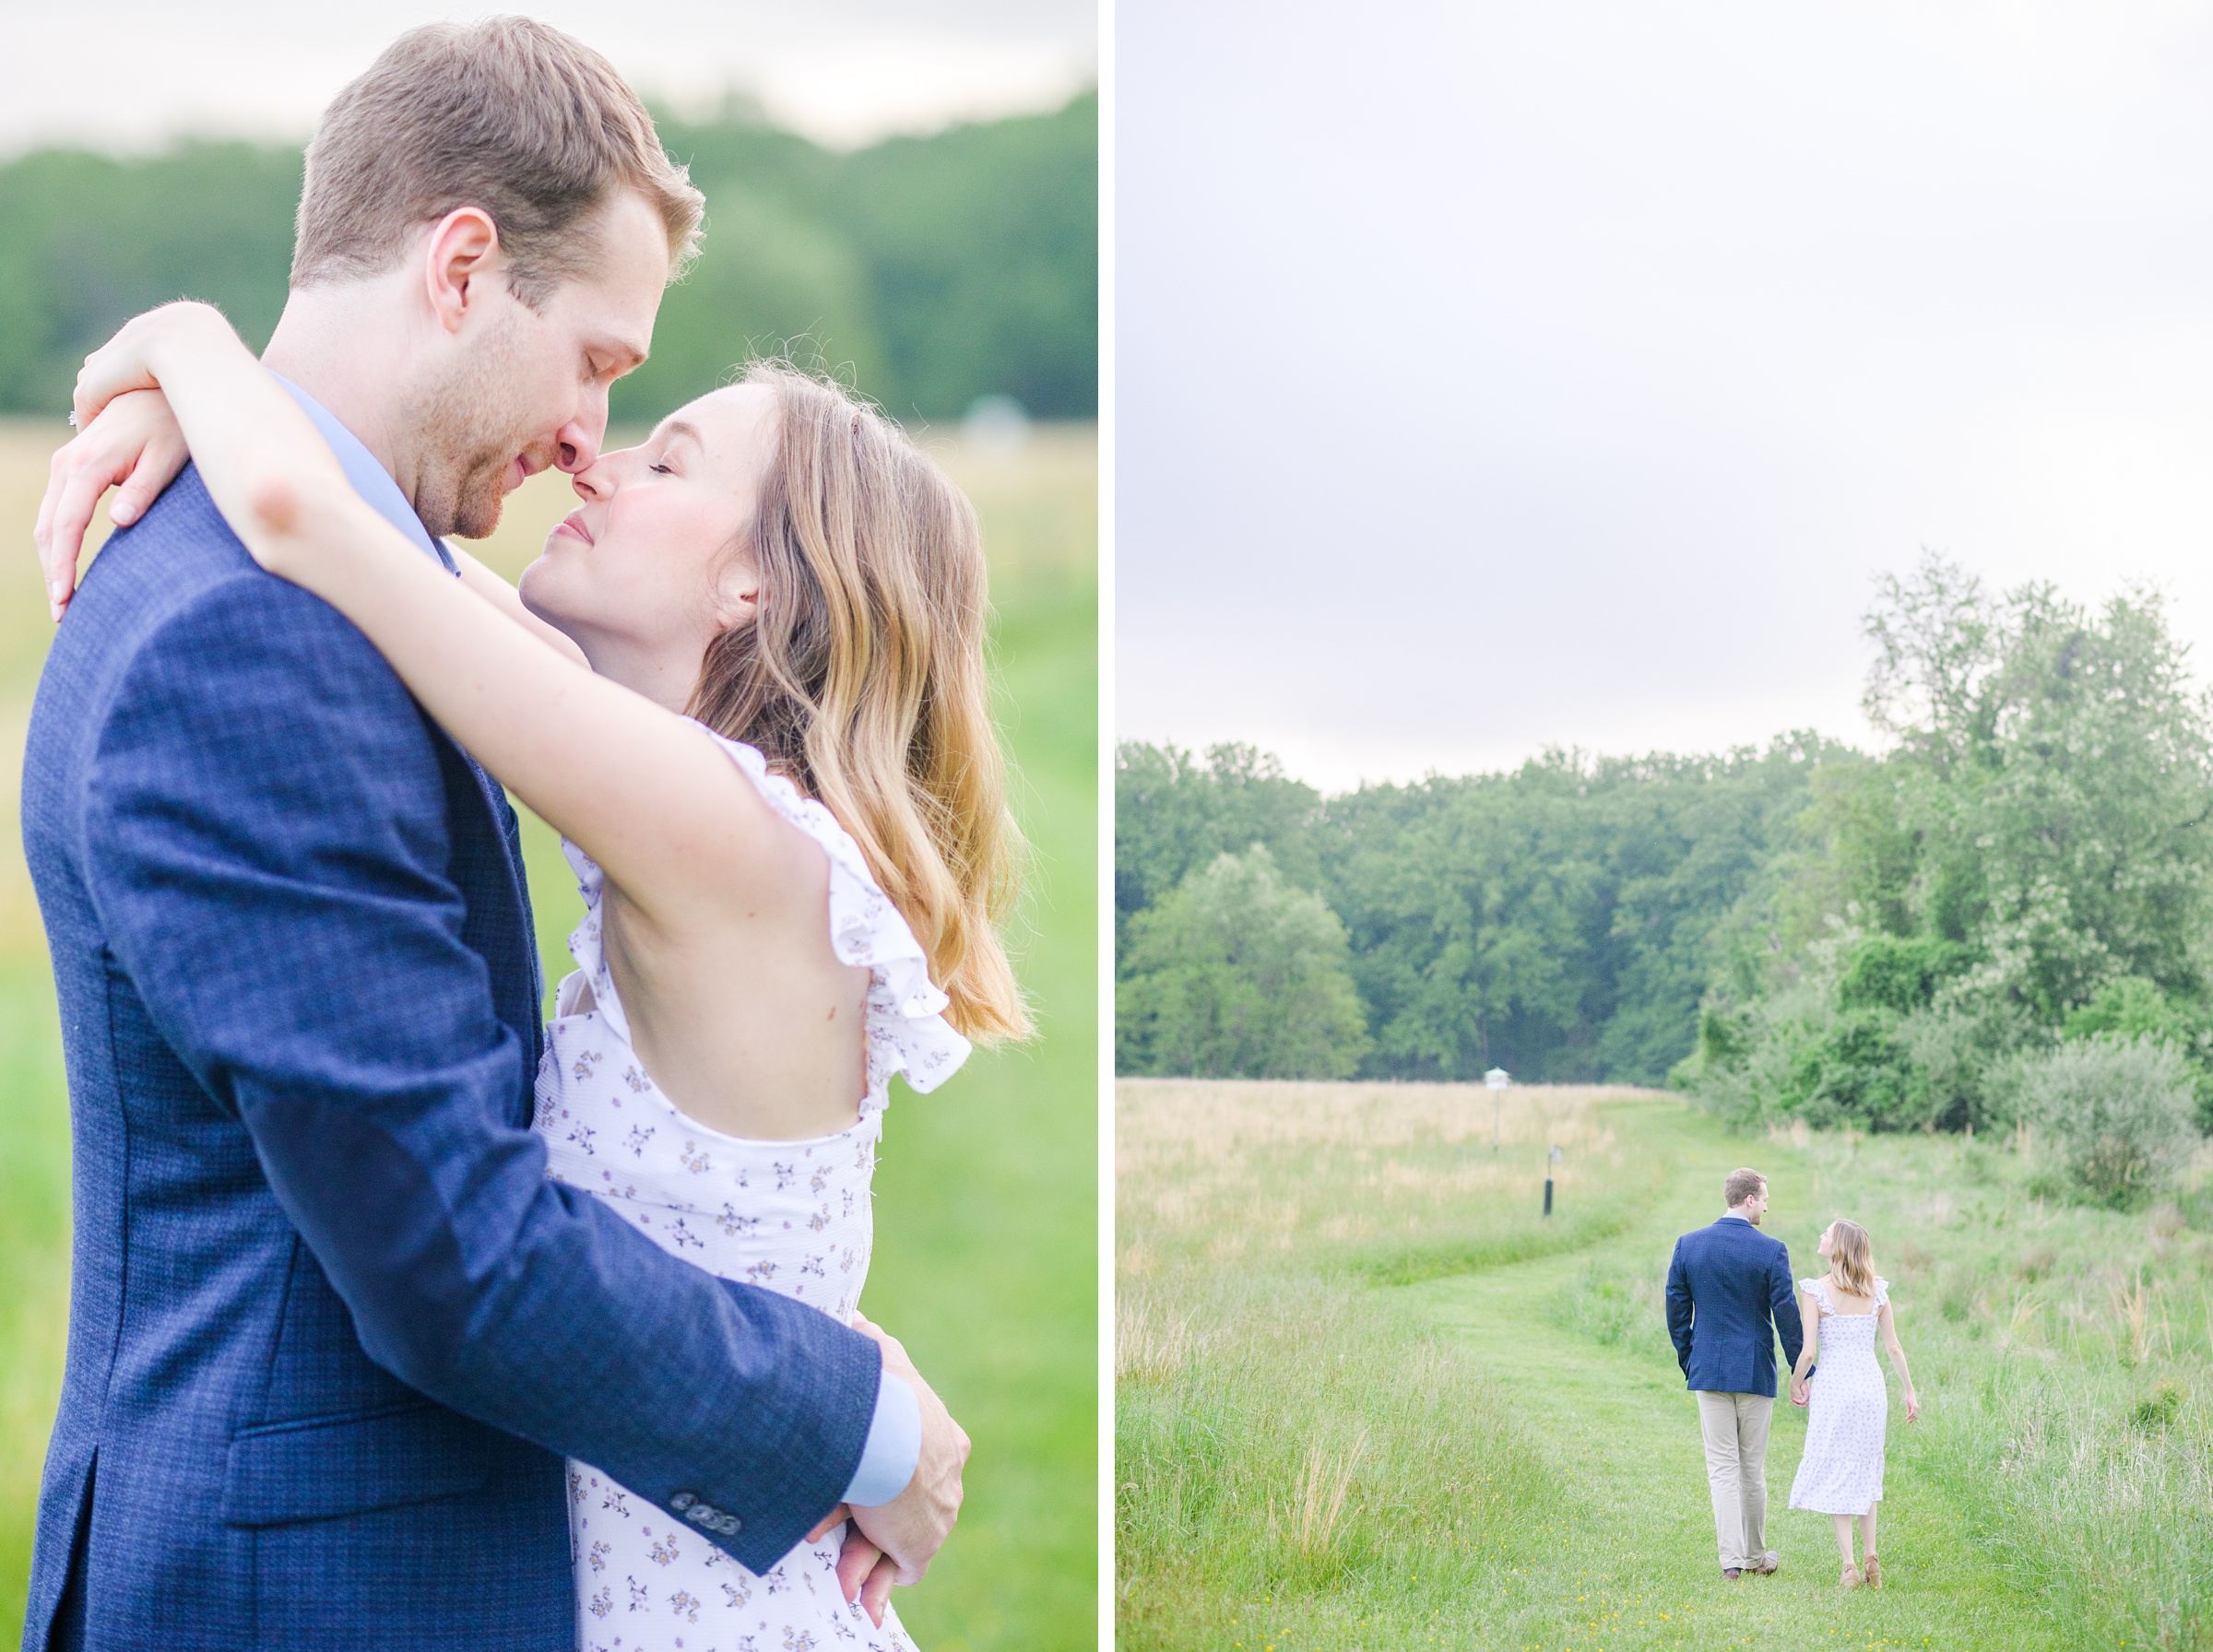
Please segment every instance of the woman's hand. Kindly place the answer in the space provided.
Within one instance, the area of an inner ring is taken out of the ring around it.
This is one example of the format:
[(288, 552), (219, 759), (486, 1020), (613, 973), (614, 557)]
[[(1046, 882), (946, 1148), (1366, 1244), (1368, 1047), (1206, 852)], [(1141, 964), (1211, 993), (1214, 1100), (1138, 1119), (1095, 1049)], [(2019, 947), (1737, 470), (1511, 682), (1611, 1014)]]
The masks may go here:
[(1918, 1421), (1921, 1409), (1916, 1392), (1909, 1386), (1906, 1392), (1907, 1420), (1909, 1423)]
[(1808, 1404), (1810, 1398), (1810, 1384), (1805, 1377), (1793, 1375), (1790, 1387), (1790, 1396), (1793, 1405), (1803, 1408)]
[(166, 398), (159, 389), (140, 389), (115, 395), (53, 457), (48, 483), (34, 529), (34, 541), (53, 619), (58, 621), (73, 596), (85, 537), (101, 498), (112, 485), (119, 489), (109, 507), (110, 521), (120, 529), (136, 522), (182, 470), (189, 456), (182, 431)]
[(896, 1563), (850, 1521), (851, 1506), (841, 1503), (809, 1533), (807, 1542), (818, 1542), (842, 1521), (847, 1523), (835, 1569), (841, 1593), (848, 1602), (858, 1601), (875, 1626), (881, 1629), (891, 1589), (896, 1580)]
[(186, 440), (162, 387), (162, 374), (189, 360), (233, 357), (251, 364), (254, 357), (218, 311), (203, 303), (170, 304), (133, 318), (86, 360), (76, 384), (73, 417), (80, 433), (55, 454), (33, 537), (53, 613), (57, 621), (74, 594), (83, 541), (100, 498), (110, 486), (122, 486), (110, 516), (118, 527), (133, 524), (183, 467), (188, 455)]

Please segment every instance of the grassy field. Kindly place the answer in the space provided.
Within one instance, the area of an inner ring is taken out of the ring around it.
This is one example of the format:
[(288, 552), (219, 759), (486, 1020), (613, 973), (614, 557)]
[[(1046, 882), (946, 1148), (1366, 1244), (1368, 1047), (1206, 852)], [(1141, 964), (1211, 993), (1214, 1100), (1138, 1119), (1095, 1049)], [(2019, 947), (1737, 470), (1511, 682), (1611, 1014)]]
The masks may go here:
[[(992, 555), (1001, 705), (1020, 771), (1016, 805), (1035, 848), (1035, 872), (1022, 926), (1022, 970), (1040, 1009), (1045, 1036), (1033, 1047), (979, 1057), (953, 1082), (927, 1099), (903, 1093), (889, 1114), (879, 1185), (878, 1248), (864, 1309), (901, 1337), (976, 1441), (961, 1528), (925, 1583), (899, 1600), (910, 1629), (932, 1651), (1091, 1646), (1095, 1641), (1095, 441), (1089, 428), (1046, 429), (1019, 455), (999, 458), (926, 437), (982, 510)], [(64, 430), (0, 423), (0, 516), (10, 554), (0, 558), (0, 762), (8, 845), (0, 864), (0, 1640), (12, 1645), (20, 1616), (38, 1475), (58, 1386), (67, 1289), (67, 1129), (55, 1014), (37, 914), (14, 836), (21, 736), (49, 632), (28, 539), (47, 455)], [(527, 851), (549, 980), (568, 970), (564, 938), (581, 909), (553, 834), (526, 814)], [(511, 501), (500, 531), (477, 549), (509, 573), (519, 571), (573, 501), (562, 478), (538, 478)]]
[[(2213, 1166), (2203, 1154), (2180, 1202), (2129, 1215), (2053, 1205), (2029, 1196), (2036, 1144), (1913, 1137), (1731, 1136), (1676, 1099), (1647, 1092), (1539, 1088), (1509, 1092), (1496, 1154), (1490, 1096), (1466, 1088), (1124, 1080), (1118, 1101), (1118, 1617), (1127, 1647), (2213, 1647)], [(1800, 1277), (1819, 1271), (1815, 1237), (1839, 1213), (1869, 1225), (1926, 1410), (1910, 1428), (1894, 1392), (1882, 1533), (1887, 1587), (1841, 1595), (1828, 1519), (1784, 1506), (1804, 1439), (1804, 1414), (1778, 1404), (1769, 1455), (1769, 1541), (1783, 1556), (1778, 1577), (1724, 1584), (1718, 1573), (1696, 1417), (1665, 1336), (1660, 1292), (1674, 1235), (1718, 1216), (1722, 1175), (1743, 1162), (1770, 1177), (1769, 1230), (1788, 1244)], [(1563, 1147), (1555, 1218), (1539, 1216), (1545, 1147)]]

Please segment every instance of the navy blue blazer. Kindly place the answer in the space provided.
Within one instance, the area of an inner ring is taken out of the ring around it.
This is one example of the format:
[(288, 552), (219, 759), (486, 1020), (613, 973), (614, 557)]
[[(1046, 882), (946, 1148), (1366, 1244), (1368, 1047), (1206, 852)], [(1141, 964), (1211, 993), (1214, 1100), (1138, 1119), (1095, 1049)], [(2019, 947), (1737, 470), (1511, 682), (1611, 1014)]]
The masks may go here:
[(254, 566), (189, 467), (136, 528), (115, 536), (92, 565), (49, 655), (28, 734), (22, 827), (57, 979), (74, 1129), (74, 1265), (65, 1378), (40, 1495), (26, 1648), (567, 1649), (574, 1634), (562, 1457), (592, 1463), (759, 1570), (771, 1565), (840, 1499), (861, 1455), (881, 1375), (875, 1346), (808, 1305), (679, 1262), (589, 1197), (548, 1180), (543, 1145), (527, 1128), (541, 1033), (539, 978), (513, 816), (498, 788), (428, 719), (364, 637), (326, 604)]
[(1794, 1366), (1802, 1349), (1803, 1332), (1786, 1246), (1741, 1218), (1723, 1217), (1710, 1226), (1681, 1236), (1676, 1242), (1666, 1281), (1666, 1311), (1669, 1331), (1689, 1389), (1774, 1397), (1777, 1390), (1774, 1344), (1780, 1333), (1787, 1365)]

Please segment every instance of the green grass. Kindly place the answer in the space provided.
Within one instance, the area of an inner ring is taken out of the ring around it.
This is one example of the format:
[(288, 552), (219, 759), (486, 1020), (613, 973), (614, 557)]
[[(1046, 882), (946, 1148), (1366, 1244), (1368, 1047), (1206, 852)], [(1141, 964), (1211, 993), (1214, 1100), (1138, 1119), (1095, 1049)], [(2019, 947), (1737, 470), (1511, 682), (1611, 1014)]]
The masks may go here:
[[(897, 1602), (913, 1634), (932, 1652), (1088, 1646), (1095, 1642), (1095, 458), (1088, 430), (1047, 431), (1022, 459), (999, 463), (945, 454), (983, 513), (992, 552), (1000, 707), (1019, 772), (1015, 803), (1036, 852), (1019, 961), (1045, 1033), (1034, 1046), (983, 1055), (932, 1096), (895, 1093), (878, 1175), (877, 1247), (864, 1309), (899, 1336), (976, 1441), (961, 1527), (927, 1579)], [(21, 1618), (41, 1461), (58, 1389), (67, 1295), (67, 1124), (55, 1010), (29, 880), (11, 841), (0, 866), (0, 1057), (10, 1079), (0, 1099), (0, 1639), (11, 1644)], [(0, 563), (0, 798), (12, 834), (21, 733), (48, 632), (28, 551)], [(569, 968), (564, 939), (581, 910), (553, 833), (526, 815), (526, 852), (550, 983)], [(53, 432), (46, 427), (0, 426), (0, 517), (24, 543)], [(540, 478), (514, 501), (486, 559), (514, 571), (569, 503), (556, 479)]]
[[(2213, 1307), (2213, 1241), (2191, 1225), (2203, 1195), (2135, 1216), (2053, 1205), (2029, 1197), (2034, 1157), (1941, 1138), (1734, 1138), (1672, 1098), (1519, 1091), (1495, 1168), (1482, 1095), (1434, 1087), (1124, 1084), (1120, 1102), (1118, 1602), (1129, 1646), (1329, 1647), (2213, 1646), (2213, 1497), (2207, 1312)], [(1871, 1227), (1926, 1412), (1909, 1427), (1894, 1393), (1883, 1523), (1886, 1589), (1840, 1595), (1828, 1520), (1784, 1506), (1805, 1435), (1803, 1414), (1779, 1403), (1770, 1447), (1769, 1540), (1784, 1560), (1775, 1579), (1720, 1580), (1696, 1418), (1661, 1322), (1660, 1287), (1674, 1235), (1717, 1215), (1721, 1178), (1739, 1162), (1763, 1169), (1775, 1195), (1768, 1223), (1810, 1275), (1818, 1229), (1841, 1213)], [(1378, 1245), (1389, 1252), (1470, 1257), (1470, 1268), (1379, 1285)], [(1556, 1240), (1538, 1215), (1544, 1143), (1566, 1142)]]

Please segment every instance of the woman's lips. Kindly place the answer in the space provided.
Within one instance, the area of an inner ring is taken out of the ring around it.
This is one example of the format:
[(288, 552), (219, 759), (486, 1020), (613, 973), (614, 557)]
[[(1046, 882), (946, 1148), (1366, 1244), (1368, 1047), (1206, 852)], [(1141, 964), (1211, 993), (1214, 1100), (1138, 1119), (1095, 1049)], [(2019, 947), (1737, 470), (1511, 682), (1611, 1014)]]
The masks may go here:
[(593, 543), (592, 536), (584, 525), (582, 508), (573, 512), (559, 524), (552, 532), (556, 535), (568, 534), (589, 545)]

